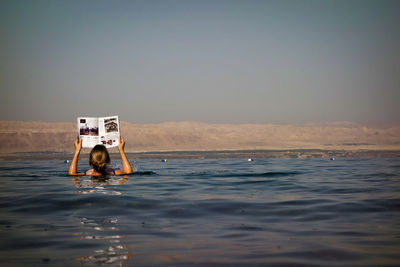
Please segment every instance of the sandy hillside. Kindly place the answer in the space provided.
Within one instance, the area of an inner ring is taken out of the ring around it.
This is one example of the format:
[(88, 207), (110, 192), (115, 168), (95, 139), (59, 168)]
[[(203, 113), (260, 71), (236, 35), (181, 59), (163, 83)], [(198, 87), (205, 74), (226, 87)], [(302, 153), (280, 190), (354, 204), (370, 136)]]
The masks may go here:
[[(383, 128), (371, 127), (359, 124), (345, 122), (324, 124), (284, 125), (260, 124), (209, 124), (194, 122), (169, 122), (157, 124), (138, 124), (121, 122), (121, 131), (127, 142), (126, 152), (157, 151), (202, 150), (244, 150), (267, 149), (344, 149), (348, 150), (361, 149), (381, 150), (386, 149), (400, 150), (400, 126), (395, 126)], [(73, 151), (73, 141), (76, 136), (76, 123), (68, 123), (28, 122), (0, 121), (0, 153), (43, 151), (69, 152)]]

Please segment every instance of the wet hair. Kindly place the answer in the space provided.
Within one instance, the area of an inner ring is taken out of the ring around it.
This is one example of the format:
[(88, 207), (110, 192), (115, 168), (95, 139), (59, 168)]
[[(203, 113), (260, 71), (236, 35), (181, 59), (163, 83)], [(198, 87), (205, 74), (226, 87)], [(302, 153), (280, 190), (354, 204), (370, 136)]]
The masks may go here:
[(107, 165), (110, 163), (110, 159), (109, 154), (105, 146), (101, 145), (97, 145), (91, 150), (89, 160), (89, 165), (93, 167), (94, 170), (103, 174), (106, 174), (107, 169)]

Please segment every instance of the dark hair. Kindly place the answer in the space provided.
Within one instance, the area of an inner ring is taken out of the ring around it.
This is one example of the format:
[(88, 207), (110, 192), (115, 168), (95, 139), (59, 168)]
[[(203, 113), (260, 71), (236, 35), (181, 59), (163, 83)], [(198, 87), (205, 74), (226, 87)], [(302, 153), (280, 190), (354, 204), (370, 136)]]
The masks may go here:
[(93, 167), (95, 171), (102, 173), (102, 174), (106, 174), (107, 166), (110, 162), (110, 159), (109, 154), (106, 147), (102, 145), (97, 145), (91, 150), (89, 160), (89, 165)]

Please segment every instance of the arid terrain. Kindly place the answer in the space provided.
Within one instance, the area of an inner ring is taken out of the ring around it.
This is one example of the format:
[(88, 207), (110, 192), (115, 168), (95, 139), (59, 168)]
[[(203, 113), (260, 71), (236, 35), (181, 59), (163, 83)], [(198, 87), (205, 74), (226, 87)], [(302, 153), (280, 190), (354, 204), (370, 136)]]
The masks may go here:
[[(381, 151), (385, 150), (400, 151), (400, 125), (382, 128), (346, 122), (323, 124), (284, 125), (266, 124), (208, 124), (196, 122), (170, 122), (155, 124), (137, 124), (125, 122), (121, 122), (121, 131), (126, 140), (126, 151), (133, 153), (141, 152), (184, 151), (268, 150), (294, 150), (298, 149), (327, 150), (344, 150), (348, 151), (375, 150)], [(73, 152), (73, 141), (77, 134), (76, 123), (25, 122), (17, 121), (0, 121), (0, 153), (31, 152)]]

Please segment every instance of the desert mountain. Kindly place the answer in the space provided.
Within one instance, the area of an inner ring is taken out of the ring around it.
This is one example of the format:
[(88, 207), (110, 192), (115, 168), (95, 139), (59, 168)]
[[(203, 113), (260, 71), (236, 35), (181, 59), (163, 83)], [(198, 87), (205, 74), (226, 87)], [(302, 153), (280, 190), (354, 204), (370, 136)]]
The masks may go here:
[[(126, 140), (126, 152), (158, 151), (211, 150), (254, 150), (271, 149), (275, 150), (292, 149), (342, 149), (349, 150), (360, 149), (383, 150), (400, 150), (400, 125), (383, 128), (345, 122), (321, 124), (286, 125), (264, 124), (208, 124), (196, 122), (170, 122), (155, 124), (137, 124), (125, 122), (121, 122), (121, 131)], [(77, 134), (76, 123), (25, 122), (17, 121), (0, 121), (0, 153), (44, 151), (73, 152), (73, 141)]]

